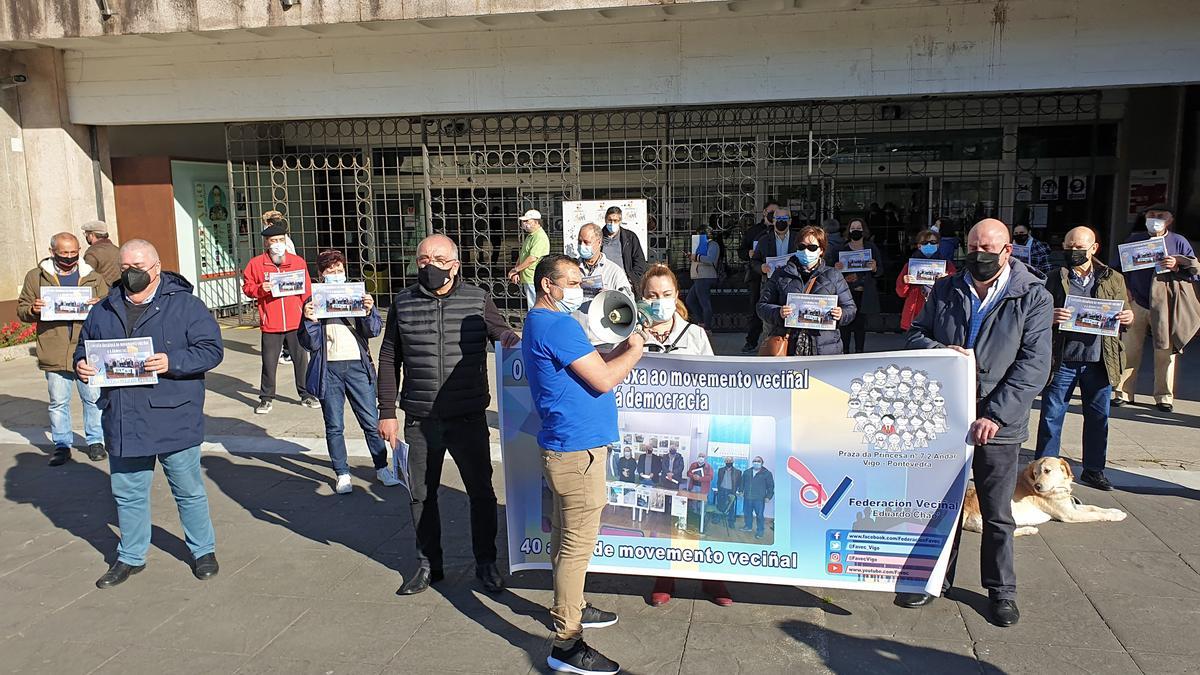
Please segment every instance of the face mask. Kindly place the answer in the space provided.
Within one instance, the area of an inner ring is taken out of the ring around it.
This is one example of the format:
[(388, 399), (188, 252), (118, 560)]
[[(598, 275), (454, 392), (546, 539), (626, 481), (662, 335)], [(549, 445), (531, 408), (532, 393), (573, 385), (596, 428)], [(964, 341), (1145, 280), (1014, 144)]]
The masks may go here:
[(973, 280), (983, 282), (992, 280), (1000, 271), (999, 254), (982, 251), (975, 251), (969, 253), (966, 258), (966, 263), (967, 269)]
[(763, 463), (758, 461), (754, 461), (756, 462), (753, 462), (753, 467), (757, 469), (761, 469), (763, 465)]
[(619, 223), (608, 222), (605, 226), (605, 230), (610, 234), (612, 234), (616, 232)]
[(661, 298), (652, 300), (645, 300), (639, 305), (639, 309), (649, 317), (653, 322), (658, 323), (666, 321), (672, 317), (676, 309), (674, 299), (668, 298)]
[(806, 268), (811, 266), (821, 259), (821, 255), (820, 251), (809, 251), (806, 249), (802, 249), (794, 253), (797, 259), (798, 259), (802, 266)]
[(286, 244), (281, 242), (276, 242), (269, 245), (270, 255), (274, 258), (282, 258), (286, 252)]
[(1014, 236), (1014, 241), (1019, 244), (1024, 245), (1028, 242), (1030, 237), (1029, 234), (1018, 234)]
[(1146, 218), (1145, 225), (1148, 232), (1152, 234), (1157, 234), (1163, 232), (1166, 228), (1166, 220), (1159, 218)]
[(790, 225), (790, 221), (785, 219), (777, 220), (774, 223), (775, 230), (780, 233), (785, 232), (789, 229)]
[(591, 246), (586, 244), (579, 244), (578, 248), (579, 260), (588, 260), (592, 259), (594, 252)]
[(921, 254), (927, 257), (933, 256), (937, 252), (939, 247), (938, 244), (932, 243), (927, 243), (919, 246), (919, 250)]
[(733, 463), (732, 461), (728, 461), (725, 465), (727, 468), (731, 468), (733, 467)]
[(1077, 250), (1073, 249), (1066, 251), (1066, 261), (1070, 267), (1080, 267), (1086, 264), (1090, 258), (1090, 253), (1086, 250)]
[(63, 270), (73, 270), (78, 263), (78, 256), (67, 257), (63, 256), (55, 255), (53, 257), (57, 266)]
[(418, 270), (418, 283), (427, 290), (432, 292), (442, 288), (450, 279), (450, 272), (440, 268), (432, 264), (427, 264)]
[(560, 287), (563, 293), (563, 299), (555, 301), (560, 311), (571, 313), (579, 309), (584, 301), (584, 295), (582, 287), (564, 288)]
[(864, 238), (863, 232), (860, 230), (851, 230), (849, 233), (849, 239), (852, 241), (858, 241)]
[(130, 267), (122, 271), (121, 276), (121, 281), (123, 286), (128, 292), (136, 294), (145, 290), (151, 284), (151, 278), (148, 272), (134, 267)]
[(328, 273), (323, 275), (323, 279), (324, 283), (345, 283), (346, 279), (345, 273)]
[(940, 226), (936, 224), (934, 224), (929, 228), (932, 232), (936, 233), (940, 233)]

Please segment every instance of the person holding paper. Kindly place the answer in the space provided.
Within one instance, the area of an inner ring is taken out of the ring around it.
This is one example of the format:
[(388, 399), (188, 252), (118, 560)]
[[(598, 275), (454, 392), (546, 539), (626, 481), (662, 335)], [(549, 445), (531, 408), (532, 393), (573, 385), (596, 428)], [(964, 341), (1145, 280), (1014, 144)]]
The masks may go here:
[(89, 314), (73, 357), (76, 374), (83, 380), (98, 374), (86, 359), (86, 341), (150, 337), (155, 353), (145, 361), (145, 368), (157, 374), (157, 384), (104, 388), (99, 399), (109, 456), (111, 489), (115, 500), (121, 537), (115, 562), (95, 584), (100, 589), (112, 588), (143, 570), (151, 540), (150, 496), (155, 464), (161, 464), (176, 504), (191, 558), (193, 575), (204, 581), (218, 574), (214, 533), (200, 461), (200, 446), (204, 439), (205, 373), (220, 365), (224, 353), (219, 327), (203, 301), (193, 295), (193, 286), (179, 274), (163, 271), (156, 248), (148, 242), (133, 238), (120, 248), (122, 275), (119, 283)]
[[(1059, 456), (1063, 422), (1076, 384), (1080, 389), (1084, 422), (1082, 446), (1083, 471), (1078, 478), (1079, 482), (1101, 490), (1114, 489), (1104, 473), (1108, 443), (1110, 403), (1113, 387), (1118, 384), (1125, 365), (1125, 354), (1118, 337), (1064, 331), (1060, 326), (1071, 319), (1071, 311), (1065, 308), (1070, 295), (1125, 303), (1127, 294), (1123, 275), (1096, 259), (1099, 248), (1094, 231), (1081, 225), (1069, 231), (1062, 242), (1068, 264), (1050, 278), (1048, 285), (1054, 304), (1054, 333), (1051, 378), (1041, 395), (1042, 405), (1037, 437), (1035, 458)], [(1125, 307), (1118, 315), (1119, 325), (1126, 326), (1133, 324), (1133, 311)]]
[(722, 253), (720, 241), (714, 238), (711, 228), (704, 227), (700, 234), (706, 238), (706, 250), (702, 253), (695, 251), (691, 252), (688, 257), (691, 262), (690, 273), (692, 284), (686, 296), (686, 303), (693, 317), (698, 318), (697, 325), (706, 330), (711, 329), (713, 317), (711, 290), (719, 283), (720, 275), (718, 266)]
[[(351, 493), (352, 487), (344, 435), (344, 410), (347, 399), (363, 432), (378, 479), (385, 486), (399, 485), (400, 481), (392, 473), (388, 465), (386, 446), (378, 430), (379, 421), (375, 390), (376, 372), (370, 356), (368, 341), (381, 333), (382, 322), (371, 295), (367, 294), (362, 297), (367, 316), (350, 318), (317, 318), (311, 298), (307, 299), (303, 307), (304, 317), (298, 337), (299, 344), (311, 354), (305, 382), (306, 391), (320, 401), (324, 420), (327, 448), (336, 477), (335, 492), (339, 494)], [(317, 260), (318, 271), (324, 283), (346, 283), (345, 256), (338, 250), (326, 250), (319, 254)]]
[(787, 209), (779, 208), (774, 213), (773, 229), (759, 238), (751, 257), (752, 264), (756, 264), (764, 280), (771, 275), (771, 269), (767, 263), (767, 258), (777, 258), (795, 253), (800, 246), (798, 234), (791, 232), (791, 213)]
[(96, 405), (100, 390), (75, 376), (72, 358), (77, 345), (83, 322), (43, 320), (41, 314), (47, 303), (40, 292), (42, 287), (83, 287), (92, 289), (92, 298), (88, 303), (94, 306), (109, 290), (108, 284), (87, 262), (79, 259), (79, 241), (72, 233), (62, 232), (50, 237), (50, 255), (26, 274), (17, 303), (17, 318), (23, 322), (36, 324), (38, 368), (45, 373), (48, 389), (51, 438), (54, 448), (49, 461), (50, 466), (62, 465), (69, 460), (73, 441), (71, 406), (71, 391), (77, 390), (82, 406), (84, 421), (84, 437), (90, 461), (102, 461), (106, 455), (100, 412)]
[(537, 263), (541, 258), (549, 253), (550, 248), (549, 239), (542, 226), (542, 214), (537, 210), (531, 209), (526, 211), (519, 220), (521, 228), (526, 234), (521, 246), (518, 256), (517, 264), (508, 272), (507, 276), (510, 282), (521, 287), (527, 302), (527, 307), (531, 309), (536, 301), (533, 285), (533, 272)]
[(765, 282), (758, 306), (759, 315), (770, 328), (769, 335), (787, 337), (787, 356), (806, 356), (841, 354), (844, 348), (839, 331), (792, 328), (786, 327), (785, 322), (794, 309), (787, 301), (789, 294), (794, 293), (837, 296), (837, 306), (832, 308), (830, 316), (844, 327), (854, 320), (857, 310), (847, 283), (840, 272), (824, 263), (826, 236), (823, 227), (806, 226), (796, 235), (798, 249), (787, 263)]
[[(923, 308), (932, 289), (932, 285), (918, 284), (909, 271), (909, 264), (906, 262), (897, 278), (896, 285), (896, 294), (904, 300), (901, 316), (901, 328), (907, 331)], [(928, 260), (942, 260), (940, 233), (931, 229), (926, 229), (919, 232), (914, 240), (913, 258)], [(944, 277), (954, 275), (957, 271), (953, 263), (947, 260)]]
[(874, 242), (864, 220), (860, 218), (853, 218), (848, 223), (844, 233), (845, 243), (835, 250), (831, 248), (828, 253), (826, 262), (839, 271), (843, 271), (843, 265), (840, 261), (840, 254), (845, 251), (870, 251), (869, 272), (850, 273), (844, 274), (844, 278), (850, 289), (857, 311), (854, 320), (842, 327), (843, 353), (853, 353), (851, 349), (851, 337), (857, 354), (865, 351), (866, 314), (873, 310), (879, 312), (879, 298), (877, 279), (883, 274), (882, 253)]
[(593, 223), (587, 223), (580, 228), (577, 238), (577, 250), (579, 254), (579, 267), (584, 280), (585, 296), (589, 295), (593, 296), (601, 291), (614, 290), (633, 298), (633, 292), (629, 279), (620, 263), (609, 258), (603, 251), (603, 234), (601, 228)]
[[(487, 593), (501, 592), (504, 583), (496, 564), (497, 502), (493, 486), (489, 433), (486, 412), (490, 399), (487, 346), (497, 340), (510, 349), (521, 340), (503, 319), (488, 292), (463, 280), (457, 244), (445, 235), (431, 235), (420, 242), (416, 250), (417, 283), (397, 292), (389, 309), (379, 355), (378, 398), (380, 436), (394, 448), (401, 439), (409, 446), (408, 471), (417, 561), (417, 572), (408, 576), (396, 594), (413, 595), (444, 579), (438, 492), (444, 458), (448, 451), (460, 471), (470, 505), (471, 536), (477, 576)], [(406, 416), (402, 433), (397, 418), (397, 399)]]
[(1056, 269), (1050, 259), (1050, 247), (1045, 243), (1033, 237), (1029, 226), (1025, 224), (1018, 224), (1013, 226), (1013, 240), (1015, 244), (1028, 247), (1030, 253), (1028, 264), (1049, 279)]
[(779, 207), (778, 202), (770, 198), (765, 204), (760, 221), (745, 229), (738, 252), (741, 259), (747, 261), (745, 279), (749, 296), (749, 311), (746, 341), (741, 350), (742, 354), (751, 354), (757, 351), (762, 329), (762, 322), (757, 313), (757, 303), (761, 290), (763, 275), (760, 270), (761, 264), (752, 260), (760, 238), (772, 231), (776, 211)]
[(631, 284), (638, 284), (647, 264), (641, 243), (637, 235), (633, 230), (622, 227), (623, 213), (619, 206), (611, 206), (606, 211), (602, 251), (609, 259), (620, 264)]
[[(1200, 309), (1195, 300), (1195, 293), (1174, 294), (1182, 299), (1172, 305), (1170, 287), (1185, 291), (1181, 286), (1200, 280), (1200, 272), (1195, 253), (1188, 239), (1172, 231), (1174, 220), (1173, 212), (1165, 205), (1159, 204), (1148, 208), (1138, 218), (1138, 224), (1125, 243), (1159, 239), (1165, 242), (1167, 255), (1162, 264), (1164, 270), (1161, 274), (1152, 268), (1124, 272), (1134, 321), (1125, 332), (1123, 339), (1128, 361), (1110, 405), (1118, 407), (1134, 402), (1146, 333), (1152, 337), (1154, 354), (1154, 397), (1158, 410), (1172, 413), (1176, 358), (1195, 333), (1200, 321)], [(1110, 265), (1120, 268), (1119, 254), (1114, 254)]]
[[(311, 297), (311, 284), (306, 263), (301, 257), (287, 251), (287, 235), (285, 225), (275, 220), (262, 231), (264, 253), (251, 259), (243, 273), (242, 291), (246, 297), (256, 301), (260, 321), (261, 347), (260, 401), (254, 410), (257, 415), (271, 412), (276, 391), (276, 376), (281, 349), (285, 343), (291, 355), (297, 392), (302, 404), (311, 408), (320, 408), (320, 402), (303, 388), (307, 366), (307, 354), (299, 345), (298, 331), (303, 313), (304, 298)], [(271, 283), (271, 275), (290, 272), (303, 273), (303, 293), (275, 296), (280, 290)]]
[[(977, 368), (976, 420), (970, 425), (968, 441), (975, 446), (972, 469), (983, 519), (982, 549), (980, 560), (982, 585), (989, 591), (991, 622), (1004, 628), (1019, 622), (1014, 563), (1012, 498), (1016, 485), (1019, 450), (1029, 435), (1028, 427), (1033, 401), (1048, 381), (1052, 344), (1051, 328), (1053, 301), (1043, 279), (1026, 264), (1012, 258), (1009, 228), (1002, 222), (991, 218), (979, 221), (968, 233), (966, 269), (951, 277), (939, 279), (906, 337), (909, 349), (948, 349), (974, 357)], [(933, 601), (933, 596), (922, 593), (899, 593), (895, 603), (906, 608), (921, 608)], [(952, 587), (961, 533), (955, 535), (942, 592)]]

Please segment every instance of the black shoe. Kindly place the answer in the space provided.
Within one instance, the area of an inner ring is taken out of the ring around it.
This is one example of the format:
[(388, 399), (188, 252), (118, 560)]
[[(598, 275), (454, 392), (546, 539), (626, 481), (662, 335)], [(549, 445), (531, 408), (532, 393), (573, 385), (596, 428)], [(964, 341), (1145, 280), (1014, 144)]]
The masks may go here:
[(495, 563), (489, 563), (482, 565), (477, 565), (476, 570), (476, 576), (483, 586), (485, 591), (492, 594), (501, 593), (504, 589), (504, 581)]
[(1155, 405), (1159, 411), (1168, 413), (1173, 412), (1173, 404), (1160, 402)]
[(412, 595), (420, 593), (428, 589), (430, 585), (437, 583), (444, 579), (444, 572), (440, 569), (431, 569), (428, 567), (419, 567), (414, 575), (403, 583), (401, 587), (396, 591), (396, 595)]
[(1078, 478), (1079, 482), (1099, 490), (1108, 491), (1112, 491), (1114, 487), (1102, 471), (1084, 470)]
[(214, 553), (209, 553), (195, 560), (193, 566), (193, 573), (196, 578), (203, 581), (210, 579), (218, 574), (219, 566)]
[(1017, 624), (1021, 615), (1014, 600), (1001, 599), (991, 601), (991, 618), (994, 625), (1001, 627), (1010, 627)]
[(897, 606), (914, 609), (923, 607), (930, 604), (934, 601), (935, 597), (932, 595), (924, 593), (897, 593), (894, 601)]
[(62, 465), (66, 463), (70, 457), (71, 451), (70, 447), (60, 446), (56, 446), (47, 465), (54, 467)]
[(1125, 406), (1129, 402), (1122, 398), (1113, 397), (1110, 402), (1111, 407), (1121, 407)]
[(123, 583), (132, 575), (139, 573), (145, 569), (145, 565), (139, 566), (131, 566), (123, 562), (117, 561), (110, 567), (106, 573), (95, 582), (96, 587), (100, 589), (106, 589), (111, 588)]
[(589, 646), (581, 638), (576, 640), (573, 645), (566, 647), (553, 646), (550, 654), (547, 659), (547, 664), (553, 671), (560, 672), (574, 673), (580, 675), (614, 675), (620, 672), (620, 665)]
[(618, 620), (617, 614), (596, 608), (588, 603), (583, 610), (581, 618), (581, 623), (583, 628), (601, 628), (610, 626), (616, 624)]
[(744, 345), (740, 350), (742, 354), (752, 354), (756, 352), (758, 348), (757, 344), (747, 341)]
[(89, 445), (87, 449), (87, 455), (91, 461), (96, 462), (104, 460), (107, 455), (105, 447), (102, 443), (95, 443)]

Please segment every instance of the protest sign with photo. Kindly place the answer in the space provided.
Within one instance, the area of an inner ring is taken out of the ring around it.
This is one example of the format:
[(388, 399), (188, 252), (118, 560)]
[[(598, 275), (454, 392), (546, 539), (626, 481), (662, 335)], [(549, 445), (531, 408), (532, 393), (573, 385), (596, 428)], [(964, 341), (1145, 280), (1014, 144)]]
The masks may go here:
[(839, 252), (839, 261), (842, 265), (841, 273), (871, 272), (870, 263), (872, 260), (872, 251), (868, 247), (861, 250), (845, 250)]
[(86, 319), (91, 307), (89, 303), (94, 296), (92, 288), (75, 286), (41, 286), (40, 291), (40, 297), (44, 303), (40, 315), (41, 321), (80, 321)]
[(1167, 271), (1162, 265), (1163, 260), (1167, 255), (1165, 239), (1161, 238), (1151, 238), (1146, 240), (1121, 244), (1117, 247), (1121, 264), (1121, 271), (1126, 272), (1154, 268), (1158, 272)]
[(365, 306), (365, 282), (349, 282), (347, 283), (318, 283), (312, 284), (312, 300), (314, 315), (317, 319), (347, 317), (362, 317), (368, 315)]
[(647, 254), (648, 239), (647, 224), (647, 199), (625, 199), (619, 200), (565, 201), (562, 205), (563, 213), (563, 234), (564, 254), (573, 257), (578, 257), (577, 243), (579, 230), (584, 224), (593, 223), (603, 228), (605, 224), (605, 212), (611, 207), (615, 206), (621, 209), (622, 213), (621, 227), (629, 229), (636, 235), (643, 251), (643, 255)]
[(1121, 332), (1117, 315), (1124, 310), (1124, 301), (1103, 299), (1081, 296), (1067, 295), (1063, 307), (1071, 312), (1069, 319), (1058, 326), (1066, 331), (1116, 337)]
[(89, 379), (89, 384), (100, 387), (108, 387), (156, 384), (158, 380), (156, 373), (146, 369), (145, 361), (154, 354), (153, 340), (149, 337), (135, 338), (85, 341), (86, 361), (98, 372)]
[(268, 281), (270, 282), (272, 296), (279, 297), (302, 295), (305, 290), (305, 270), (293, 270), (295, 271), (277, 272), (270, 272)]
[(837, 328), (837, 319), (833, 318), (832, 313), (837, 306), (837, 295), (824, 295), (789, 293), (787, 297), (787, 304), (792, 307), (792, 312), (784, 321), (785, 327), (824, 330), (833, 330)]
[(916, 285), (933, 285), (936, 280), (946, 275), (947, 261), (943, 260), (927, 259), (910, 259), (908, 263), (908, 273), (912, 278), (908, 283)]

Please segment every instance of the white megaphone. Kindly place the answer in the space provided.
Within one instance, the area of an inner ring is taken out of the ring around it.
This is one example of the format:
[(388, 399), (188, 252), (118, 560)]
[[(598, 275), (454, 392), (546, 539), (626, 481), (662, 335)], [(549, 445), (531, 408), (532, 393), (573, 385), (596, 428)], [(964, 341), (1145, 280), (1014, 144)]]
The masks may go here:
[(594, 344), (616, 344), (624, 341), (636, 330), (638, 319), (638, 309), (633, 299), (621, 292), (609, 290), (600, 292), (579, 312), (577, 317), (587, 333), (590, 341)]

